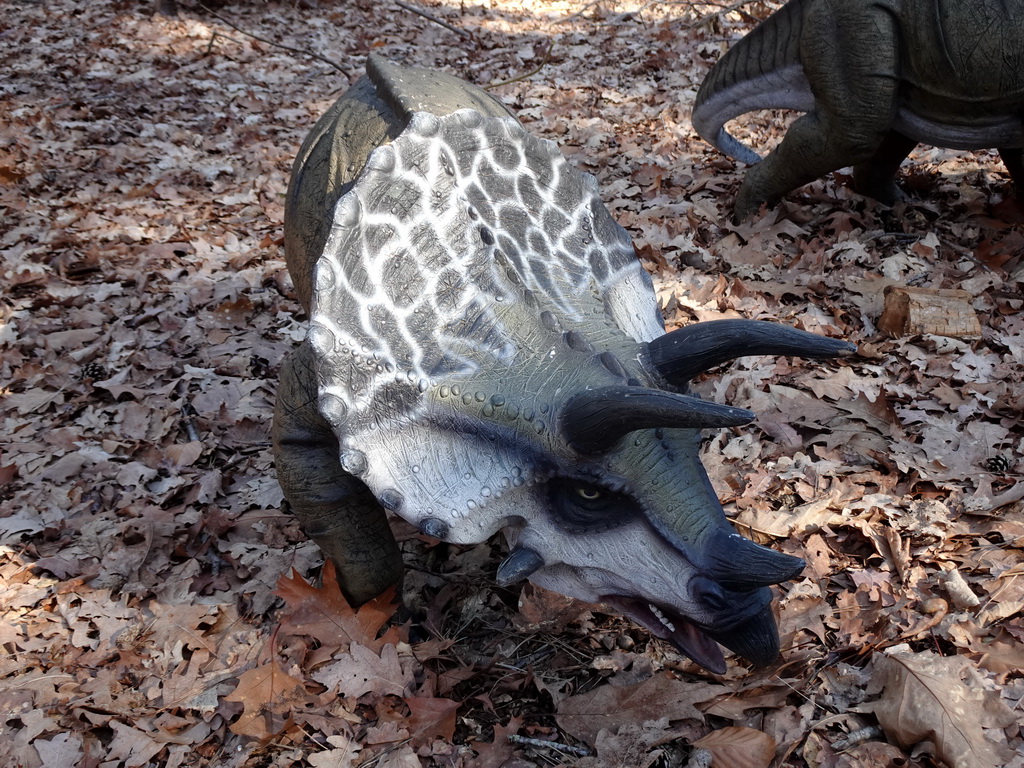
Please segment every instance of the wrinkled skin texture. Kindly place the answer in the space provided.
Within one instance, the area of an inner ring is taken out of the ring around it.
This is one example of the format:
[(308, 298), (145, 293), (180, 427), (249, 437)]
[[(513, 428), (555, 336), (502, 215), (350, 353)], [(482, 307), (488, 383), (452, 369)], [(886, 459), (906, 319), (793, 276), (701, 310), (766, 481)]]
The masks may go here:
[[(792, 0), (733, 46), (714, 66), (700, 87), (691, 119), (698, 134), (725, 153), (750, 165), (734, 206), (737, 221), (747, 217), (765, 203), (772, 205), (792, 190), (839, 168), (853, 165), (855, 189), (890, 205), (901, 197), (892, 177), (917, 142), (954, 149), (998, 148), (1020, 194), (1024, 178), (1020, 149), (1024, 144), (1024, 0)], [(805, 112), (791, 126), (782, 142), (763, 159), (724, 131), (725, 122), (752, 110), (781, 108)]]
[(273, 431), (278, 478), (305, 530), (337, 565), (344, 592), (359, 604), (401, 580), (402, 562), (386, 519), (390, 510), (430, 535), (460, 543), (476, 543), (503, 529), (513, 553), (497, 574), (504, 584), (523, 578), (578, 598), (608, 602), (713, 671), (725, 670), (719, 642), (758, 664), (770, 663), (779, 651), (768, 586), (796, 575), (802, 562), (753, 544), (731, 531), (698, 458), (699, 427), (745, 424), (752, 414), (685, 395), (688, 377), (739, 354), (766, 353), (827, 357), (848, 353), (851, 345), (778, 326), (734, 321), (664, 334), (651, 285), (627, 237), (600, 202), (594, 179), (571, 168), (553, 144), (533, 138), (491, 97), (454, 77), (402, 68), (371, 57), (368, 73), (319, 121), (298, 155), (286, 203), (285, 236), (288, 265), (311, 325), (307, 339), (284, 364)]

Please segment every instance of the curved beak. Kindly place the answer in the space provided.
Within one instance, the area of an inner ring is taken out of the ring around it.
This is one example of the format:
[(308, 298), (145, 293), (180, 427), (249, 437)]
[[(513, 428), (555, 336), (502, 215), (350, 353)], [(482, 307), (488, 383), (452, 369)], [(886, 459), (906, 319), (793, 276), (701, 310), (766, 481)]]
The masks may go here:
[(749, 619), (724, 631), (718, 632), (707, 631), (708, 635), (720, 644), (759, 667), (767, 666), (778, 658), (780, 650), (780, 643), (777, 626), (769, 604)]

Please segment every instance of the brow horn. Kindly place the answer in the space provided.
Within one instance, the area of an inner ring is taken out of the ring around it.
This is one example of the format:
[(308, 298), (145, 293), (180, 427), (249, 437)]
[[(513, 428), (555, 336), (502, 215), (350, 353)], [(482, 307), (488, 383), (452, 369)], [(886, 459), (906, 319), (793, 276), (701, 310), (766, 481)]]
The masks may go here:
[(572, 447), (583, 453), (599, 453), (607, 450), (628, 432), (650, 428), (687, 428), (696, 429), (717, 427), (736, 426), (750, 422), (755, 415), (747, 410), (704, 401), (696, 397), (647, 388), (624, 386), (611, 386), (581, 393), (564, 404), (559, 418), (562, 433)]
[(720, 364), (739, 357), (751, 355), (790, 355), (808, 358), (826, 358), (850, 355), (856, 351), (856, 346), (848, 342), (818, 335), (773, 322), (737, 319), (703, 322), (677, 329), (652, 340), (648, 346), (652, 364), (669, 382), (681, 386), (698, 374)]

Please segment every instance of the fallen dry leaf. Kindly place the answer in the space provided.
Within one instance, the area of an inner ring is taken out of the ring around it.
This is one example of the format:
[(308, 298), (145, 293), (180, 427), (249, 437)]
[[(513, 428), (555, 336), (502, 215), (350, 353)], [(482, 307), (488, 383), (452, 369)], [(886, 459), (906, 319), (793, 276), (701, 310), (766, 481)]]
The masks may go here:
[(560, 728), (594, 747), (599, 731), (606, 730), (614, 735), (621, 726), (629, 724), (637, 725), (666, 718), (670, 721), (702, 717), (694, 705), (708, 701), (729, 690), (724, 686), (682, 681), (661, 672), (643, 682), (623, 687), (604, 686), (587, 693), (566, 698), (559, 706), (556, 718)]
[(491, 742), (477, 742), (472, 745), (478, 755), (468, 763), (470, 768), (499, 768), (512, 757), (514, 749), (507, 738), (511, 735), (517, 734), (523, 723), (523, 719), (519, 717), (512, 717), (506, 726), (496, 725), (494, 729), (494, 735)]
[(240, 718), (230, 726), (234, 733), (263, 740), (275, 735), (290, 717), (293, 708), (302, 704), (307, 698), (302, 679), (291, 676), (279, 662), (275, 661), (247, 671), (240, 676), (235, 690), (226, 696), (224, 700), (242, 703), (244, 709)]
[(694, 742), (692, 746), (709, 750), (714, 758), (714, 765), (729, 766), (733, 768), (768, 768), (775, 756), (776, 743), (770, 735), (752, 728), (740, 726), (729, 726), (714, 731)]
[(347, 652), (336, 655), (334, 661), (320, 668), (312, 674), (313, 679), (344, 696), (357, 698), (367, 693), (373, 693), (379, 696), (388, 695), (404, 696), (409, 692), (413, 683), (413, 677), (410, 669), (403, 666), (394, 645), (388, 644), (382, 647), (379, 654), (353, 641)]
[(36, 739), (33, 744), (43, 764), (52, 768), (58, 768), (62, 766), (78, 766), (83, 755), (81, 735), (72, 733), (55, 734), (52, 739)]
[(456, 712), (460, 703), (449, 699), (437, 698), (406, 697), (406, 701), (411, 713), (407, 724), (413, 745), (418, 746), (436, 739), (450, 741), (454, 733), (456, 725)]
[(422, 764), (415, 750), (408, 746), (403, 746), (396, 750), (386, 754), (379, 764), (379, 768), (422, 768)]
[(605, 768), (605, 766), (629, 766), (633, 768), (647, 768), (663, 756), (664, 752), (654, 747), (672, 738), (674, 734), (666, 735), (668, 720), (648, 722), (642, 725), (629, 724), (621, 726), (615, 734), (605, 729), (597, 734), (594, 745), (597, 755), (582, 758), (575, 764), (580, 768)]
[(527, 582), (522, 588), (519, 597), (516, 624), (521, 630), (545, 630), (558, 631), (570, 623), (585, 620), (589, 617), (591, 607), (582, 602), (551, 591)]
[(939, 757), (957, 768), (994, 768), (1005, 764), (1014, 754), (1000, 728), (1017, 723), (1017, 717), (999, 698), (995, 691), (985, 689), (983, 679), (969, 661), (961, 657), (941, 657), (928, 650), (916, 653), (892, 652), (875, 656), (877, 678), (871, 683), (875, 687), (884, 686), (882, 697), (870, 706), (889, 737), (904, 747), (911, 747), (922, 742), (930, 742)]
[(326, 646), (346, 649), (349, 644), (358, 644), (378, 653), (385, 645), (396, 643), (399, 638), (399, 628), (393, 627), (378, 639), (379, 631), (397, 609), (392, 590), (385, 593), (354, 610), (342, 594), (336, 578), (334, 566), (329, 560), (324, 567), (322, 587), (316, 588), (295, 573), (288, 577), (282, 576), (274, 593), (284, 599), (288, 608), (281, 621), (281, 633), (286, 634), (305, 634), (313, 637)]
[(323, 751), (310, 753), (306, 758), (312, 768), (354, 768), (359, 764), (361, 745), (341, 734), (327, 736), (326, 741), (331, 747)]
[(904, 754), (897, 746), (882, 741), (871, 741), (856, 746), (848, 750), (843, 751), (841, 758), (837, 761), (839, 768), (896, 768), (900, 766), (916, 766), (917, 762), (909, 764)]

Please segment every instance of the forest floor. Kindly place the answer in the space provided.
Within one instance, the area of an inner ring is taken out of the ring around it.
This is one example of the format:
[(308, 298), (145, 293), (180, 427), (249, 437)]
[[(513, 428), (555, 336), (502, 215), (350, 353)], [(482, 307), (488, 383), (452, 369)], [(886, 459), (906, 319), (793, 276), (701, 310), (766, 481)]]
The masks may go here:
[[(210, 10), (183, 2), (175, 19), (128, 0), (26, 0), (5, 5), (0, 27), (0, 419), (0, 766), (25, 768), (181, 766), (683, 766), (713, 755), (715, 767), (1020, 766), (1024, 677), (1024, 312), (1024, 213), (994, 152), (959, 153), (919, 147), (900, 175), (910, 201), (890, 209), (852, 193), (848, 169), (810, 184), (741, 226), (730, 224), (731, 203), (745, 170), (695, 136), (688, 115), (701, 79), (722, 51), (779, 4), (547, 0), (434, 0), (417, 6), (451, 27), (380, 0), (240, 2)], [(702, 394), (758, 413), (751, 426), (708, 435), (703, 460), (738, 531), (808, 562), (802, 577), (776, 588), (783, 655), (765, 670), (730, 657), (727, 674), (713, 676), (612, 612), (521, 585), (499, 589), (493, 579), (503, 543), (449, 547), (398, 526), (410, 567), (408, 597), (425, 617), (418, 633), (392, 623), (383, 604), (349, 610), (328, 577), (320, 589), (320, 555), (288, 513), (273, 473), (269, 436), (277, 368), (305, 329), (282, 255), (282, 205), (292, 159), (315, 119), (361, 74), (370, 49), (405, 63), (451, 72), (493, 90), (535, 135), (554, 140), (576, 166), (593, 174), (614, 217), (629, 231), (655, 283), (668, 327), (726, 316), (776, 320), (857, 343), (856, 357), (823, 364), (759, 357), (744, 359), (700, 381)], [(931, 326), (878, 330), (889, 286), (945, 303)], [(760, 112), (736, 122), (735, 133), (762, 151), (779, 140), (790, 117)], [(266, 41), (320, 54), (311, 59)]]

